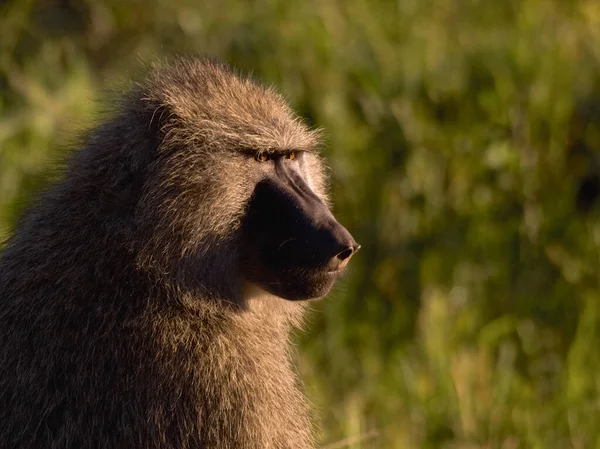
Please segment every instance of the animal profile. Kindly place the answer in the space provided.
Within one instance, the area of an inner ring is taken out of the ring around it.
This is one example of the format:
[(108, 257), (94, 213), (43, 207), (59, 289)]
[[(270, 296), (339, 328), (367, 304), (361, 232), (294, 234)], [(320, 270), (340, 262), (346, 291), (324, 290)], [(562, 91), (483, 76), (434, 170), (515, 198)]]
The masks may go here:
[(8, 449), (131, 449), (240, 449), (305, 449), (315, 447), (309, 408), (291, 366), (289, 331), (301, 324), (307, 301), (326, 296), (359, 246), (329, 210), (319, 133), (306, 127), (277, 92), (213, 60), (181, 58), (154, 68), (146, 81), (122, 96), (109, 120), (91, 131), (80, 148), (71, 153), (62, 178), (44, 191), (22, 220), (0, 255), (0, 447)]

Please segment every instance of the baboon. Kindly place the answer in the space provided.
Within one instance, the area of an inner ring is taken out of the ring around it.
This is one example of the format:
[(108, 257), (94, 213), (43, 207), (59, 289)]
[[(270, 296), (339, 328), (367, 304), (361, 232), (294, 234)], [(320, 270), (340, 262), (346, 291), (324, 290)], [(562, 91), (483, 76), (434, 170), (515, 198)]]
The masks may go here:
[(64, 449), (310, 448), (315, 446), (309, 410), (290, 363), (289, 330), (300, 325), (307, 300), (325, 296), (359, 245), (329, 211), (319, 133), (306, 127), (276, 92), (214, 60), (181, 58), (154, 68), (146, 80), (121, 98), (111, 119), (90, 132), (79, 149), (70, 154), (62, 178), (44, 192), (22, 220), (0, 256), (0, 448)]

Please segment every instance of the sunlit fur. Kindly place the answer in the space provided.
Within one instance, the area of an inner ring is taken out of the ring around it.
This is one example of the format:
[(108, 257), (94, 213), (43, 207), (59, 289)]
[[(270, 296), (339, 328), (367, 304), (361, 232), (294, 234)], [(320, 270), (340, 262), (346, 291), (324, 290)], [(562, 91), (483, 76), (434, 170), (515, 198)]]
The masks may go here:
[(164, 66), (154, 68), (148, 80), (123, 97), (110, 120), (91, 132), (82, 148), (72, 154), (61, 181), (48, 189), (21, 222), (0, 257), (0, 448), (144, 448), (301, 449), (313, 447), (310, 417), (290, 364), (288, 335), (291, 327), (300, 325), (305, 303), (281, 300), (245, 283), (237, 270), (240, 221), (252, 190), (252, 164), (259, 164), (247, 151), (303, 151), (304, 174), (313, 190), (326, 202), (325, 179), (318, 154), (319, 137), (299, 120), (277, 93), (213, 61), (180, 59)]

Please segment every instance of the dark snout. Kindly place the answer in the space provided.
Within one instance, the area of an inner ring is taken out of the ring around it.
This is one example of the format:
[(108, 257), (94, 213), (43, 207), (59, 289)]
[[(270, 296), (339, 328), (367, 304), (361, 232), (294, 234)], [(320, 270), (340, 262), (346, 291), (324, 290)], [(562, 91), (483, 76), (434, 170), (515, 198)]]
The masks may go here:
[(264, 262), (287, 268), (323, 269), (329, 272), (335, 272), (343, 269), (353, 255), (360, 247), (346, 229), (337, 221), (324, 203), (306, 186), (302, 180), (294, 182), (290, 188), (270, 180), (258, 184), (250, 208), (251, 214), (256, 221), (255, 228), (260, 236)]
[(251, 280), (258, 281), (268, 290), (288, 299), (305, 299), (323, 296), (332, 286), (337, 274), (341, 273), (352, 256), (360, 247), (349, 232), (335, 219), (327, 206), (312, 191), (299, 174), (290, 170), (277, 173), (277, 177), (265, 179), (257, 184), (248, 208), (245, 228), (247, 238), (255, 244), (255, 255), (249, 259), (255, 260), (250, 268)]

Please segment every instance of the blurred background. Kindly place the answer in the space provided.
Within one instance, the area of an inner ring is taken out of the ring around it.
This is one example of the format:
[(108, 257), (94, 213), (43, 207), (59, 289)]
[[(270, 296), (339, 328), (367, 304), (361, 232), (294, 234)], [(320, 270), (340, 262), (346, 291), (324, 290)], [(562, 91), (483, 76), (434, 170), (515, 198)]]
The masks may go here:
[(321, 417), (321, 445), (326, 448), (600, 448), (600, 3), (596, 0), (305, 0), (203, 1), (193, 0), (5, 0), (0, 2), (0, 239), (7, 237), (33, 193), (48, 183), (54, 161), (72, 147), (75, 137), (98, 121), (106, 91), (139, 76), (143, 63), (178, 52), (217, 56), (278, 87), (311, 125), (325, 128), (336, 215), (364, 247), (350, 265), (350, 273), (329, 299), (316, 305), (305, 334), (300, 335), (299, 367), (310, 397)]

